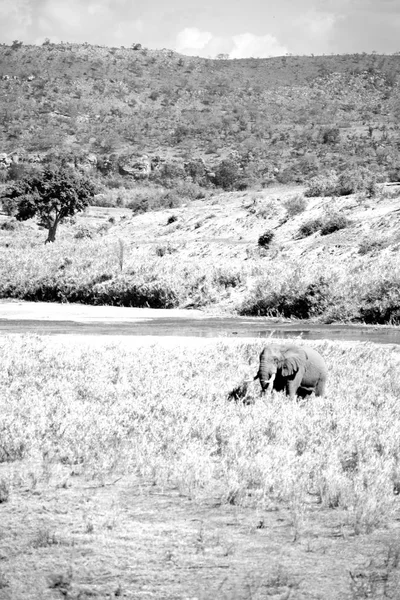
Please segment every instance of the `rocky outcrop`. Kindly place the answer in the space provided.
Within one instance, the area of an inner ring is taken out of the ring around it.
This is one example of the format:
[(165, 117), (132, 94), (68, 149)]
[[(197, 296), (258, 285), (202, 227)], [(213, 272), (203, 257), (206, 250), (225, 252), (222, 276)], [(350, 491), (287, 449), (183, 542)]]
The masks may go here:
[(143, 179), (148, 178), (150, 174), (152, 169), (152, 165), (151, 161), (147, 155), (144, 155), (139, 157), (130, 155), (132, 156), (125, 156), (119, 157), (118, 162), (118, 169), (120, 174), (126, 176), (130, 176), (136, 179)]
[(12, 161), (10, 157), (5, 153), (0, 153), (0, 168), (1, 170), (6, 169), (11, 165)]
[(98, 160), (96, 155), (92, 153), (90, 153), (84, 157), (80, 163), (80, 166), (86, 171), (91, 171), (97, 168)]

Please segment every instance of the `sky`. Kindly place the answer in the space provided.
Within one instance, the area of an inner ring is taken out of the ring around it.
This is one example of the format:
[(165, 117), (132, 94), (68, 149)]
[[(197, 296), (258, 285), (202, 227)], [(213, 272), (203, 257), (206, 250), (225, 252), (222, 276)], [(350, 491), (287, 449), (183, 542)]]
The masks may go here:
[(130, 47), (134, 42), (151, 49), (169, 48), (186, 55), (214, 57), (221, 53), (233, 58), (281, 56), (287, 54), (301, 55), (363, 52), (392, 53), (400, 51), (400, 0), (0, 0), (0, 42), (9, 44), (16, 40), (29, 44), (40, 44), (47, 39), (53, 42), (73, 42)]

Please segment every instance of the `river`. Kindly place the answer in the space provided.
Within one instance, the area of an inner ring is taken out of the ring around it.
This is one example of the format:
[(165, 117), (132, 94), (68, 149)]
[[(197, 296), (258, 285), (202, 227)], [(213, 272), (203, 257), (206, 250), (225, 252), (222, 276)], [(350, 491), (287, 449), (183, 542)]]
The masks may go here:
[(60, 335), (64, 334), (80, 336), (136, 336), (221, 338), (228, 337), (267, 338), (271, 337), (284, 338), (300, 337), (306, 340), (326, 339), (352, 341), (369, 341), (377, 343), (400, 345), (400, 327), (390, 327), (334, 324), (328, 325), (301, 321), (291, 322), (280, 322), (275, 319), (209, 316), (200, 311), (143, 309), (119, 307), (108, 307), (3, 301), (0, 304), (0, 335), (28, 333), (42, 335)]

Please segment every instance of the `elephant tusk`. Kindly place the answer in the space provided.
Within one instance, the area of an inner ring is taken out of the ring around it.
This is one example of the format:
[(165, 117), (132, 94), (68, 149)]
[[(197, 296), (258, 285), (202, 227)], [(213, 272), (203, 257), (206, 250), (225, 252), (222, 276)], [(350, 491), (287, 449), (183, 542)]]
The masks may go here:
[(271, 393), (273, 389), (273, 385), (276, 375), (277, 374), (273, 374), (270, 378), (269, 380), (265, 381), (265, 384), (267, 384), (266, 392)]
[(274, 384), (275, 378), (275, 374), (273, 375), (271, 375), (271, 377), (265, 381), (263, 381), (263, 390), (264, 394), (272, 392), (272, 391)]

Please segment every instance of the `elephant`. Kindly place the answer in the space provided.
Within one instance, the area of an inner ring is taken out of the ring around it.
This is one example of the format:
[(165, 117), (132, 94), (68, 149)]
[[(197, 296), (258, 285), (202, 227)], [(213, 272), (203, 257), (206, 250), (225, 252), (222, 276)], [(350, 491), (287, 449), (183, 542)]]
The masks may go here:
[(296, 395), (303, 398), (313, 393), (317, 396), (323, 396), (328, 373), (326, 364), (322, 356), (314, 349), (307, 347), (291, 345), (270, 345), (263, 349), (260, 356), (260, 366), (254, 380), (259, 379), (262, 388), (262, 392), (283, 391), (292, 398)]

